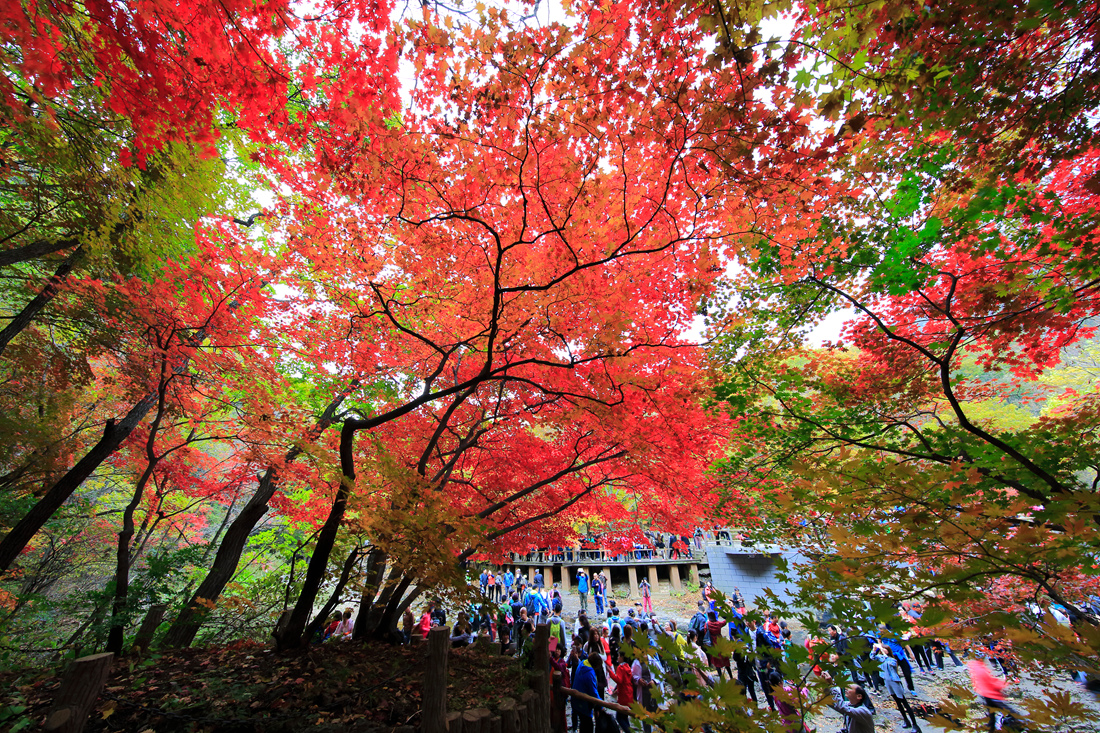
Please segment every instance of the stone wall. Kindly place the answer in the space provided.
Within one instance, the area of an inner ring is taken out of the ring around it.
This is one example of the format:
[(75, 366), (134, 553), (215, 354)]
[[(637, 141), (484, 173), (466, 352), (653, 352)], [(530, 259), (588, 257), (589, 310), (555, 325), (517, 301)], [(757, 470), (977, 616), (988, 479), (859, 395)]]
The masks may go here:
[(756, 598), (764, 598), (764, 589), (769, 588), (781, 599), (788, 600), (789, 596), (783, 585), (776, 577), (775, 557), (781, 555), (791, 563), (805, 561), (804, 556), (775, 546), (753, 547), (734, 543), (730, 544), (710, 544), (706, 545), (711, 580), (716, 588), (726, 594), (731, 594), (735, 588), (739, 589), (750, 607), (757, 606)]

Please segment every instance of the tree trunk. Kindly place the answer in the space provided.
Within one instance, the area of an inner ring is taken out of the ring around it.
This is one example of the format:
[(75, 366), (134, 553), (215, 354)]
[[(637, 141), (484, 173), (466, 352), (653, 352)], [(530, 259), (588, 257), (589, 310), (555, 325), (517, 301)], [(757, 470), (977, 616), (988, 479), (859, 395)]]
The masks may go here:
[(61, 284), (68, 276), (84, 249), (79, 245), (60, 265), (39, 293), (17, 314), (10, 320), (8, 324), (0, 333), (0, 355), (2, 355), (7, 346), (13, 338), (26, 328), (31, 322), (52, 300), (56, 295)]
[(320, 531), (299, 596), (283, 633), (277, 640), (279, 649), (296, 648), (305, 645), (304, 631), (325, 574), (329, 560), (346, 508), (350, 487), (354, 485), (355, 473), (353, 449), (356, 429), (351, 422), (345, 422), (341, 432), (340, 452), (342, 478), (328, 516)]
[(146, 459), (146, 467), (136, 483), (131, 500), (123, 511), (123, 526), (118, 536), (116, 559), (115, 583), (111, 626), (108, 634), (107, 651), (119, 656), (122, 652), (126, 622), (125, 618), (128, 595), (129, 570), (131, 566), (130, 546), (135, 530), (133, 517), (142, 499), (145, 487), (152, 476), (159, 461), (155, 448), (158, 433), (165, 411), (168, 384), (171, 378), (166, 356), (161, 361), (156, 414), (151, 425), (145, 447)]
[(352, 571), (362, 555), (360, 546), (355, 546), (343, 564), (342, 571), (337, 583), (325, 604), (306, 628), (304, 635), (306, 641), (315, 638), (317, 631), (323, 627), (330, 614), (339, 605), (343, 591), (346, 586)]
[(80, 242), (76, 239), (64, 239), (55, 241), (41, 240), (22, 246), (0, 252), (0, 267), (8, 266), (35, 259), (39, 259), (47, 255), (77, 246)]
[(141, 422), (156, 402), (157, 394), (152, 393), (136, 404), (119, 423), (109, 420), (105, 426), (104, 435), (96, 445), (92, 447), (78, 463), (56, 482), (0, 542), (0, 570), (7, 570), (18, 557), (32, 538), (72, 494), (79, 485), (98, 468), (101, 463), (113, 453)]
[(125, 615), (128, 596), (128, 586), (130, 563), (130, 543), (135, 530), (133, 516), (142, 497), (144, 489), (155, 467), (155, 463), (151, 462), (145, 470), (136, 485), (131, 501), (124, 510), (122, 529), (119, 533), (116, 554), (115, 585), (112, 606), (112, 619), (105, 650), (121, 656), (126, 624)]
[(234, 575), (250, 534), (267, 511), (269, 501), (277, 488), (275, 467), (269, 467), (260, 481), (255, 493), (227, 530), (209, 572), (191, 599), (173, 623), (161, 644), (168, 648), (184, 648), (190, 646), (211, 607)]
[(371, 565), (368, 567), (366, 586), (363, 593), (359, 611), (353, 631), (353, 640), (362, 640), (366, 638), (369, 626), (368, 622), (373, 609), (377, 594), (388, 565), (388, 556), (379, 549), (372, 557)]
[[(256, 491), (239, 515), (233, 520), (222, 541), (210, 570), (190, 601), (184, 608), (169, 630), (162, 645), (169, 648), (182, 648), (190, 646), (202, 624), (205, 617), (235, 573), (251, 532), (267, 512), (269, 502), (278, 487), (276, 469), (271, 465), (259, 481)], [(345, 390), (335, 397), (322, 414), (315, 429), (313, 437), (317, 437), (334, 422), (337, 410), (349, 394), (358, 387), (358, 380), (354, 380)], [(297, 446), (287, 451), (284, 463), (293, 462), (303, 451)]]

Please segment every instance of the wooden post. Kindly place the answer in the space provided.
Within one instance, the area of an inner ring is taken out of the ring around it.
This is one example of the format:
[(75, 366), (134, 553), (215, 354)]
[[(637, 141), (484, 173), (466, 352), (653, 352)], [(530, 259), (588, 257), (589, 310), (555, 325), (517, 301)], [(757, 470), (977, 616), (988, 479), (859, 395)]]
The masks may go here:
[(632, 565), (627, 567), (630, 587), (630, 597), (633, 598), (638, 596), (639, 592), (638, 585), (637, 570), (635, 566)]
[(448, 673), (448, 654), (450, 647), (450, 637), (448, 629), (444, 627), (437, 627), (430, 630), (428, 637), (428, 648), (422, 688), (422, 704), (421, 729), (423, 733), (447, 733), (447, 695)]
[(469, 709), (462, 715), (463, 723), (463, 733), (484, 733), (484, 729), (490, 715), (490, 710), (483, 708)]
[(487, 720), (485, 725), (483, 725), (483, 733), (502, 733), (502, 716), (498, 715), (494, 716), (490, 716)]
[(518, 733), (530, 733), (529, 716), (529, 712), (527, 706), (521, 696), (521, 704), (516, 706), (518, 725), (517, 729)]
[(658, 575), (656, 566), (650, 565), (648, 569), (649, 582), (651, 587), (651, 596), (656, 596), (658, 588)]
[(449, 712), (446, 717), (446, 722), (448, 730), (448, 733), (463, 733), (463, 713), (458, 711)]
[(567, 726), (565, 710), (565, 696), (563, 692), (563, 683), (562, 674), (558, 669), (554, 669), (552, 674), (551, 697), (550, 726), (552, 733), (565, 733)]
[(160, 624), (167, 609), (167, 604), (157, 604), (150, 607), (140, 627), (133, 644), (132, 651), (136, 653), (142, 653), (148, 649), (157, 628)]
[(511, 698), (506, 698), (499, 704), (499, 709), (501, 716), (501, 733), (519, 733), (519, 717), (517, 711), (517, 704), (515, 700)]
[(520, 698), (521, 703), (526, 712), (525, 722), (521, 713), (521, 727), (524, 727), (525, 733), (539, 733), (538, 694), (532, 689), (528, 689), (523, 692)]
[(680, 574), (678, 566), (674, 565), (670, 565), (669, 568), (670, 578), (672, 589), (678, 592), (682, 592), (682, 586)]
[(551, 710), (550, 685), (549, 642), (549, 625), (544, 623), (536, 626), (533, 659), (534, 668), (540, 676), (536, 678), (535, 690), (539, 699), (539, 726), (535, 733), (550, 733), (550, 714)]
[(566, 563), (568, 561), (563, 561), (561, 572), (561, 588), (560, 588), (563, 598), (570, 593), (571, 585), (570, 570)]
[(63, 677), (45, 725), (45, 730), (55, 733), (80, 733), (84, 728), (90, 713), (107, 680), (114, 657), (114, 653), (102, 653), (77, 659), (70, 664)]
[(689, 580), (696, 585), (700, 585), (699, 579), (698, 564), (694, 563), (689, 565)]

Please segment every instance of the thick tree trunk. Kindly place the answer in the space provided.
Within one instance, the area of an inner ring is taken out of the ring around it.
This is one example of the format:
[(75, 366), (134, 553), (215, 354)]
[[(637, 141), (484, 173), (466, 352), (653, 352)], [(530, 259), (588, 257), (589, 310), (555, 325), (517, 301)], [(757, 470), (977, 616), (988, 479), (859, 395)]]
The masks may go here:
[(402, 612), (406, 605), (405, 594), (412, 582), (412, 577), (404, 576), (394, 589), (373, 630), (373, 638), (384, 640), (392, 640), (395, 631)]
[[(269, 467), (261, 478), (254, 494), (229, 527), (220, 545), (210, 570), (192, 598), (171, 626), (163, 642), (163, 646), (170, 648), (188, 647), (192, 643), (207, 614), (235, 573), (251, 533), (267, 511), (269, 502), (278, 487), (276, 467)], [(313, 437), (317, 437), (334, 422), (337, 411), (350, 392), (357, 388), (359, 380), (355, 380), (328, 405), (318, 421)], [(287, 451), (284, 463), (291, 463), (303, 452), (298, 446)]]
[(340, 453), (342, 472), (342, 478), (328, 516), (319, 533), (299, 596), (285, 627), (277, 640), (279, 649), (298, 648), (305, 644), (304, 632), (326, 571), (328, 563), (346, 508), (350, 487), (354, 485), (355, 473), (353, 449), (356, 430), (351, 422), (345, 422), (341, 432)]
[(97, 444), (91, 448), (79, 462), (51, 487), (0, 543), (0, 570), (7, 570), (22, 552), (30, 540), (74, 492), (79, 485), (93, 473), (124, 441), (144, 418), (156, 402), (158, 394), (152, 393), (135, 405), (117, 425), (112, 419), (106, 424), (103, 436)]
[(32, 321), (52, 300), (56, 295), (61, 284), (69, 275), (82, 252), (82, 247), (77, 247), (60, 265), (41, 290), (19, 313), (14, 316), (0, 333), (0, 355), (2, 355), (7, 346), (13, 338), (26, 328)]
[(362, 556), (361, 548), (357, 546), (350, 552), (343, 565), (342, 571), (337, 583), (325, 604), (306, 628), (304, 635), (306, 642), (316, 637), (317, 633), (324, 625), (329, 616), (340, 603), (343, 591), (346, 586), (352, 571)]
[(383, 552), (378, 550), (372, 559), (372, 563), (367, 572), (367, 578), (353, 632), (353, 640), (359, 640), (366, 639), (368, 624), (378, 592), (388, 566), (388, 556)]
[(275, 467), (269, 467), (259, 482), (256, 492), (228, 528), (209, 571), (192, 598), (179, 615), (165, 636), (162, 646), (170, 648), (190, 647), (212, 604), (220, 595), (235, 573), (250, 534), (268, 510), (268, 503), (277, 488)]
[(38, 259), (47, 255), (67, 249), (78, 246), (79, 240), (70, 238), (55, 241), (41, 240), (23, 246), (10, 249), (0, 252), (0, 267), (9, 266), (34, 259)]

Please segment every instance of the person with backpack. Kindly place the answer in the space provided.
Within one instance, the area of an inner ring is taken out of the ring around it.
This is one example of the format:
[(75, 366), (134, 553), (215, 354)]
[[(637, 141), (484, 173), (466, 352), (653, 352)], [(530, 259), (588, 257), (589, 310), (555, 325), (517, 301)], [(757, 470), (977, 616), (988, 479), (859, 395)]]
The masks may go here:
[(505, 654), (511, 641), (514, 622), (511, 605), (507, 603), (503, 603), (498, 606), (497, 615), (497, 627), (501, 645), (501, 655)]
[(587, 601), (589, 590), (589, 583), (586, 571), (583, 568), (578, 570), (577, 583), (578, 592), (580, 599), (580, 610), (587, 612)]
[(708, 645), (706, 628), (708, 620), (705, 610), (705, 605), (703, 601), (697, 603), (697, 610), (689, 622), (689, 629), (695, 631), (700, 645), (704, 647)]
[(550, 638), (556, 638), (560, 647), (564, 649), (566, 645), (565, 624), (558, 613), (554, 612), (549, 621), (549, 632)]
[(563, 598), (558, 583), (554, 583), (552, 590), (550, 592), (550, 604), (552, 613), (556, 614), (560, 614), (563, 609)]

